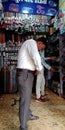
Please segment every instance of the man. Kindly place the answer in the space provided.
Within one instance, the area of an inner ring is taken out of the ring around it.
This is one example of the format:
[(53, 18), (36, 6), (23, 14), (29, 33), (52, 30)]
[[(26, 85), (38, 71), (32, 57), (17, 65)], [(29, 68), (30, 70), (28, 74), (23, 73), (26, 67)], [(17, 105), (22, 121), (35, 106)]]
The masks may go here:
[(33, 116), (30, 109), (30, 104), (32, 92), (33, 81), (34, 77), (34, 72), (36, 71), (37, 74), (40, 73), (40, 72), (42, 69), (43, 68), (41, 62), (41, 58), (39, 54), (38, 50), (42, 50), (43, 48), (43, 38), (44, 40), (43, 36), (40, 40), (36, 39), (38, 40), (36, 41), (32, 39), (29, 39), (25, 41), (24, 42), (21, 47), (18, 54), (17, 70), (17, 87), (18, 85), (20, 99), (19, 104), (19, 112), (20, 126), (20, 130), (25, 130), (29, 129), (27, 127), (27, 121), (29, 120), (38, 119), (38, 117), (37, 116)]
[[(36, 88), (36, 100), (35, 98), (36, 102), (41, 102), (46, 101), (41, 99), (44, 99), (46, 98), (45, 89), (45, 82), (44, 71), (44, 67), (52, 72), (56, 71), (55, 70), (55, 69), (51, 67), (51, 66), (46, 63), (46, 60), (55, 60), (56, 57), (54, 56), (45, 58), (44, 55), (44, 50), (46, 47), (46, 38), (44, 38), (43, 43), (43, 47), (44, 45), (43, 50), (39, 51), (41, 58), (41, 62), (43, 66), (43, 69), (40, 71), (42, 72), (37, 75)], [(40, 41), (40, 38), (39, 39)]]

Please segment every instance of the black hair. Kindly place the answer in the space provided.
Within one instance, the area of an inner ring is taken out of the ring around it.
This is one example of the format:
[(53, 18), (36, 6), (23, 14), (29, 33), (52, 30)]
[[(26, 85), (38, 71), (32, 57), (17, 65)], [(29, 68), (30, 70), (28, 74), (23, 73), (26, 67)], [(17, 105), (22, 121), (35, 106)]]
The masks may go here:
[(47, 43), (47, 41), (45, 37), (40, 37), (36, 40), (39, 41), (44, 42), (42, 43), (46, 45)]

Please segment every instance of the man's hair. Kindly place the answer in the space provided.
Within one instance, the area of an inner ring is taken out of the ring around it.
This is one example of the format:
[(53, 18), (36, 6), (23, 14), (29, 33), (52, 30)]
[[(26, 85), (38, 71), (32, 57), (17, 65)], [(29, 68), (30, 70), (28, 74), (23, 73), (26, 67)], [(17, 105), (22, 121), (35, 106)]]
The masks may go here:
[(45, 37), (40, 37), (36, 40), (39, 41), (44, 42), (42, 43), (46, 45), (47, 43), (47, 41)]

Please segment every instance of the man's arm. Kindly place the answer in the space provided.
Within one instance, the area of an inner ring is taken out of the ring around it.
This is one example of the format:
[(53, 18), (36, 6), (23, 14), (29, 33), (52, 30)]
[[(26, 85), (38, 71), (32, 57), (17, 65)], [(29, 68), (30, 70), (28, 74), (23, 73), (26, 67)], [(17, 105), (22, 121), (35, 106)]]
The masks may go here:
[(45, 60), (55, 60), (56, 58), (56, 56), (53, 56), (49, 57), (44, 57)]
[(40, 51), (41, 61), (43, 66), (47, 69), (52, 71), (53, 72), (56, 70), (50, 66), (50, 65), (45, 62), (48, 60), (55, 60), (57, 58), (54, 56), (48, 57), (44, 57), (44, 50), (42, 51)]

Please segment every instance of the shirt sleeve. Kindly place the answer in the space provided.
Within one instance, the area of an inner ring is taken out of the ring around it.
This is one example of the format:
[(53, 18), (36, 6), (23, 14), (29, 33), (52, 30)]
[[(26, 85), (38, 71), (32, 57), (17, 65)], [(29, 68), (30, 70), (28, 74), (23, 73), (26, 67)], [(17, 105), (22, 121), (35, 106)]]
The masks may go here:
[(50, 57), (44, 57), (45, 60), (50, 60)]
[(43, 50), (39, 52), (41, 56), (44, 60), (50, 60), (50, 57), (46, 57), (44, 56), (45, 54), (44, 55), (45, 51)]
[(35, 40), (31, 40), (30, 44), (28, 46), (28, 50), (29, 54), (31, 57), (35, 65), (36, 70), (41, 71), (43, 67), (42, 68), (40, 53), (39, 55), (38, 49), (36, 43), (36, 41)]
[(44, 55), (44, 50), (42, 51), (40, 51), (41, 61), (42, 64), (46, 69), (50, 70), (51, 68), (51, 66), (46, 63), (46, 59), (47, 60), (51, 59), (49, 57), (45, 58)]
[(51, 68), (51, 66), (46, 63), (45, 59), (40, 59), (42, 60), (42, 64), (46, 69), (50, 70)]

